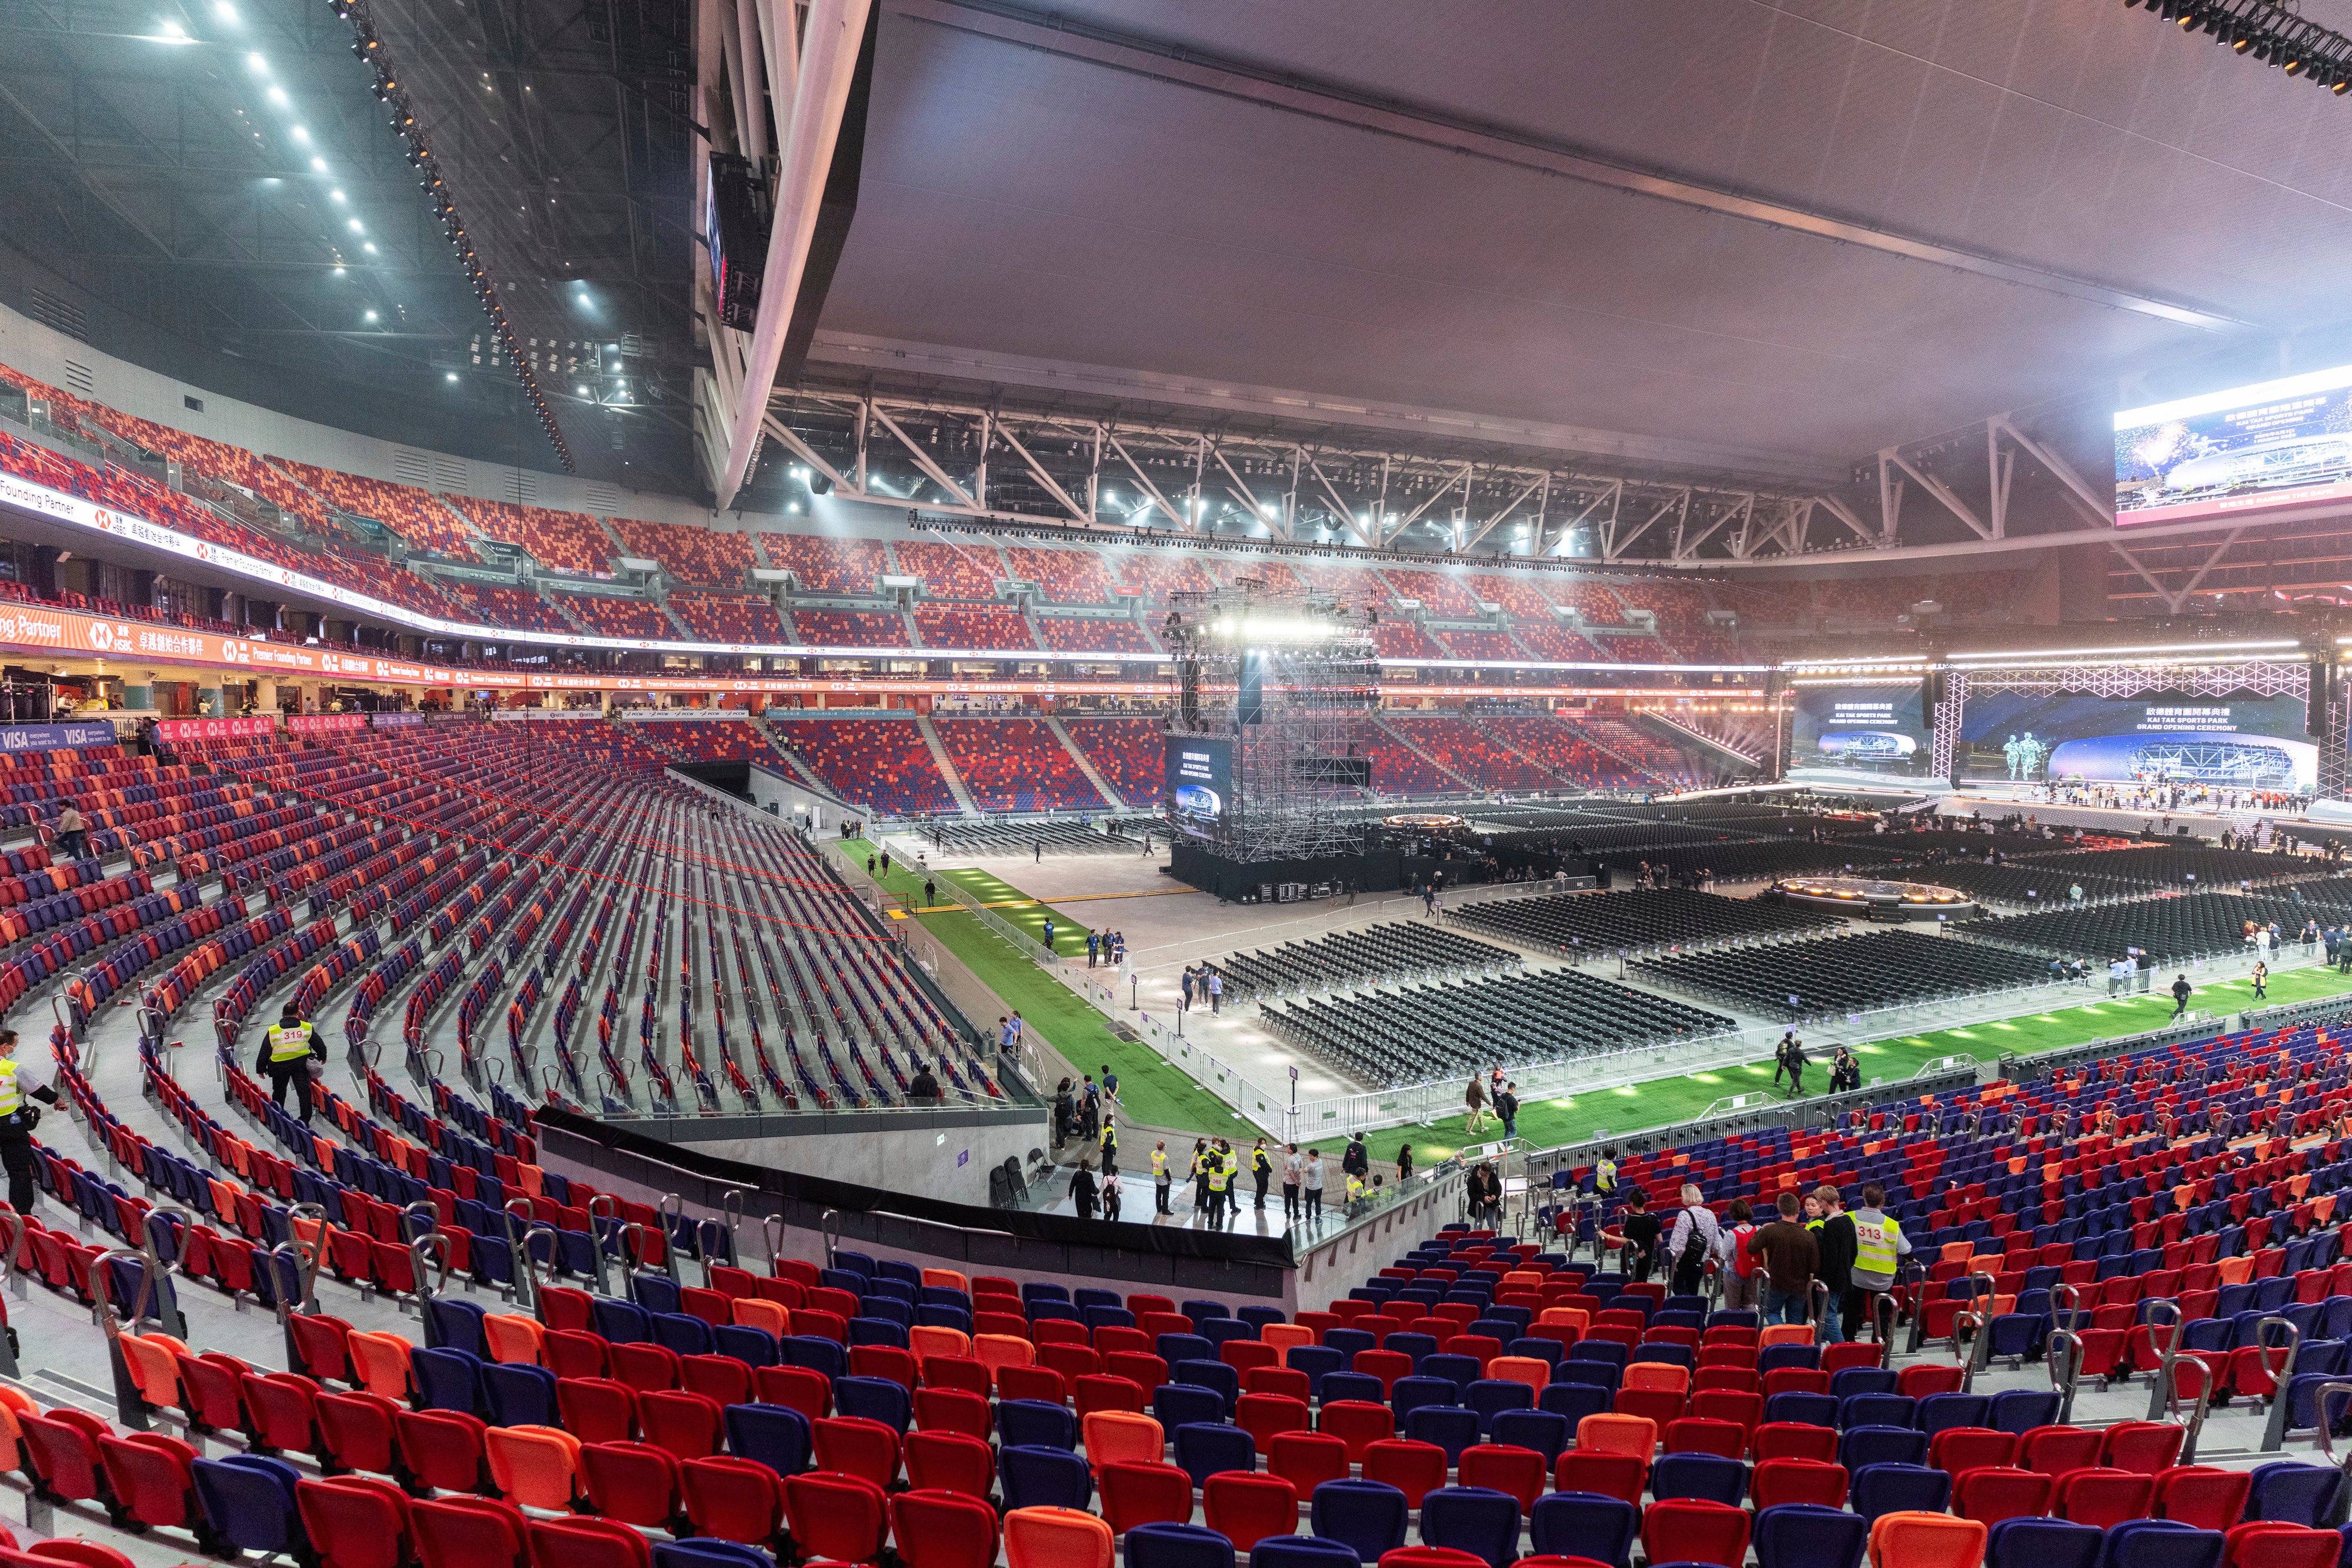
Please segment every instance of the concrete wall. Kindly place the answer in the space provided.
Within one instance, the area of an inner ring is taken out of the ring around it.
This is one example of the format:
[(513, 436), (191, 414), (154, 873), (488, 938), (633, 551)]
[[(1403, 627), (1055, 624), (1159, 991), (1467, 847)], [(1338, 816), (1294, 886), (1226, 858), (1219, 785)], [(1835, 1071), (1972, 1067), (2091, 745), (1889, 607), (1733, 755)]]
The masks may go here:
[[(719, 1157), (815, 1177), (982, 1206), (989, 1202), (988, 1172), (1009, 1157), (1025, 1164), (1031, 1149), (1045, 1147), (1050, 1136), (1050, 1111), (1042, 1107), (1012, 1111), (851, 1113), (836, 1116), (728, 1117), (614, 1122), (627, 1130)], [(810, 1124), (788, 1133), (776, 1131), (784, 1123)]]
[[(1294, 1290), (1294, 1311), (1324, 1311), (1416, 1246), (1431, 1238), (1443, 1226), (1462, 1218), (1465, 1174), (1457, 1171), (1439, 1177), (1402, 1201), (1396, 1202), (1337, 1234), (1309, 1245), (1295, 1242), (1298, 1261)], [(1327, 1203), (1335, 1196), (1327, 1189)]]
[(787, 822), (803, 821), (817, 831), (836, 833), (845, 812), (840, 803), (820, 794), (793, 779), (755, 763), (750, 770), (749, 786), (753, 801), (765, 812), (773, 802), (778, 818)]

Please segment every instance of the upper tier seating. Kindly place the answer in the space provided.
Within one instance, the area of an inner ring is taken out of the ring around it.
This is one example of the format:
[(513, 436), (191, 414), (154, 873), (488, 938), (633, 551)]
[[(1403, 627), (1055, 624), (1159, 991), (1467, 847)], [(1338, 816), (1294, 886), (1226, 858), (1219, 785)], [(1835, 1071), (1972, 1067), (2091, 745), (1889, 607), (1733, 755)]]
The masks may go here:
[(615, 516), (612, 523), (631, 555), (654, 559), (674, 578), (688, 583), (730, 587), (742, 585), (755, 563), (749, 536), (740, 532), (656, 522)]
[(1114, 588), (1136, 586), (1121, 581), (1107, 570), (1100, 552), (1008, 545), (1003, 549), (1014, 578), (1036, 583), (1048, 602), (1100, 606), (1110, 602)]
[(986, 601), (995, 599), (998, 582), (1009, 574), (993, 545), (939, 540), (900, 540), (893, 546), (901, 572), (923, 579), (928, 594), (941, 599)]
[(828, 785), (847, 800), (901, 814), (952, 812), (958, 809), (954, 797), (912, 716), (904, 719), (803, 720), (787, 718), (772, 721), (775, 733), (794, 749)]
[(575, 630), (558, 609), (533, 591), (459, 582), (454, 580), (443, 585), (450, 594), (473, 613), (462, 619), (474, 619), (491, 625), (515, 629), (571, 634)]
[(974, 804), (983, 811), (1024, 811), (1055, 810), (1100, 810), (1108, 805), (1045, 722), (1036, 719), (940, 718), (934, 725)]
[(667, 607), (686, 624), (697, 638), (709, 641), (761, 645), (783, 645), (793, 642), (772, 601), (759, 594), (728, 594), (677, 591), (667, 595)]
[(1458, 659), (1507, 662), (1525, 660), (1528, 655), (1508, 631), (1491, 629), (1433, 628), (1431, 634), (1442, 643), (1448, 656)]
[(774, 568), (793, 572), (801, 593), (871, 595), (877, 591), (878, 579), (891, 573), (888, 547), (881, 541), (837, 538), (813, 535), (784, 535), (762, 532), (759, 537), (760, 547)]
[(1219, 584), (1207, 564), (1189, 555), (1167, 550), (1134, 550), (1112, 558), (1111, 571), (1121, 588), (1140, 592), (1148, 606), (1164, 607), (1173, 593), (1211, 593)]
[(478, 559), (463, 518), (431, 492), (404, 485), (383, 482), (279, 458), (269, 459), (306, 487), (346, 512), (381, 521), (415, 548), (467, 560)]
[(904, 615), (897, 612), (863, 612), (797, 607), (791, 612), (799, 643), (820, 646), (861, 647), (912, 647)]
[(919, 603), (913, 614), (923, 646), (947, 650), (992, 650), (1035, 652), (1036, 643), (1021, 613), (1007, 607), (940, 606)]
[(1470, 620), (1480, 614), (1478, 599), (1457, 575), (1448, 572), (1408, 570), (1391, 567), (1381, 571), (1398, 597), (1420, 601), (1428, 618), (1445, 620)]
[(1373, 639), (1377, 655), (1383, 658), (1406, 659), (1443, 659), (1450, 656), (1416, 623), (1383, 619), (1373, 627)]
[(1158, 719), (1129, 717), (1073, 717), (1063, 721), (1075, 744), (1129, 807), (1147, 807), (1158, 803), (1164, 790), (1165, 730)]
[(591, 575), (610, 574), (614, 548), (596, 519), (584, 514), (449, 495), (445, 498), (465, 515), (481, 534), (522, 548), (543, 565), (562, 570)]
[(1519, 621), (1514, 628), (1518, 639), (1537, 659), (1552, 662), (1580, 664), (1612, 663), (1606, 643), (1595, 642), (1555, 622)]
[(644, 600), (591, 594), (562, 594), (558, 602), (579, 618), (593, 634), (614, 637), (676, 641), (678, 637), (677, 629), (658, 605)]
[(1041, 615), (1035, 619), (1045, 648), (1058, 652), (1150, 653), (1157, 651), (1142, 628), (1127, 619), (1075, 618)]

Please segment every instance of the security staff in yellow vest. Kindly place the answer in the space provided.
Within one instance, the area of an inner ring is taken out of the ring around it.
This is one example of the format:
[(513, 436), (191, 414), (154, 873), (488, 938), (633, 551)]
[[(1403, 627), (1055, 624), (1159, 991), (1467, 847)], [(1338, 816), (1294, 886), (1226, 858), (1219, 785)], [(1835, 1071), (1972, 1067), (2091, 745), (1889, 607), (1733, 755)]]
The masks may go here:
[(285, 1109), (289, 1087), (294, 1092), (301, 1122), (308, 1125), (314, 1113), (310, 1061), (325, 1062), (327, 1051), (313, 1025), (302, 1019), (299, 1009), (290, 999), (284, 1007), (279, 1022), (269, 1027), (260, 1049), (258, 1065), (270, 1080), (274, 1101), (281, 1110)]
[(1605, 1149), (1602, 1155), (1594, 1166), (1595, 1192), (1604, 1197), (1613, 1192), (1617, 1184), (1616, 1149), (1612, 1146)]
[(1150, 1169), (1156, 1202), (1155, 1212), (1161, 1215), (1172, 1214), (1170, 1200), (1172, 1180), (1165, 1141), (1157, 1142), (1150, 1158)]
[(1896, 1281), (1900, 1259), (1912, 1251), (1912, 1242), (1901, 1232), (1898, 1221), (1882, 1211), (1885, 1195), (1883, 1185), (1873, 1181), (1863, 1186), (1860, 1206), (1851, 1216), (1855, 1234), (1855, 1256), (1850, 1273), (1850, 1286), (1841, 1305), (1845, 1338), (1855, 1338), (1872, 1296), (1889, 1291)]
[(47, 1062), (17, 1057), (17, 1035), (15, 1030), (0, 1030), (0, 1164), (5, 1164), (8, 1183), (8, 1201), (20, 1216), (30, 1214), (36, 1190), (32, 1134), (40, 1113), (27, 1102), (37, 1100), (53, 1107), (59, 1098), (48, 1082), (50, 1073)]
[(1232, 1174), (1231, 1169), (1220, 1151), (1213, 1147), (1204, 1154), (1209, 1197), (1207, 1211), (1209, 1228), (1218, 1229), (1225, 1228), (1227, 1197)]
[(1105, 1114), (1101, 1125), (1099, 1145), (1102, 1156), (1102, 1168), (1107, 1173), (1115, 1171), (1118, 1167), (1118, 1142), (1115, 1126), (1110, 1117)]
[(1251, 1168), (1255, 1177), (1256, 1209), (1261, 1212), (1265, 1209), (1269, 1183), (1275, 1167), (1271, 1157), (1266, 1149), (1265, 1140), (1261, 1137), (1256, 1141), (1251, 1155)]

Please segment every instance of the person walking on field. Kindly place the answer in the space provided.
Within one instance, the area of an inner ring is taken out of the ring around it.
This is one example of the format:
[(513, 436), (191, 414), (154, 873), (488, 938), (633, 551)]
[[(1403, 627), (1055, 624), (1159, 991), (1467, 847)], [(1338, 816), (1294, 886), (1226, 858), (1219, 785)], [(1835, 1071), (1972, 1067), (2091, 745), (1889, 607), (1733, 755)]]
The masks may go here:
[(1469, 1080), (1465, 1092), (1465, 1135), (1475, 1135), (1482, 1130), (1488, 1116), (1484, 1081), (1475, 1072)]
[(2184, 973), (2178, 973), (2176, 980), (2170, 989), (2176, 1002), (2176, 1009), (2172, 1018), (2178, 1019), (2187, 1012), (2189, 998), (2194, 992)]

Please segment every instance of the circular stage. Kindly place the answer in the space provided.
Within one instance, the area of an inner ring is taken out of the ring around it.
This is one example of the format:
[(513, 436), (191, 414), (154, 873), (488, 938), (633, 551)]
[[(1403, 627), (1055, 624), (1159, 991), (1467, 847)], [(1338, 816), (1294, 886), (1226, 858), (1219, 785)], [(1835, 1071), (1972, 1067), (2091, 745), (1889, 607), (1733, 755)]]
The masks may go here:
[(1963, 892), (1933, 884), (1850, 876), (1788, 877), (1775, 881), (1764, 895), (1789, 903), (1864, 915), (1868, 918), (1902, 920), (1965, 917), (1982, 913), (1979, 905)]
[(1382, 819), (1382, 825), (1391, 830), (1405, 831), (1435, 832), (1460, 830), (1466, 827), (1466, 820), (1461, 815), (1433, 813), (1404, 813), (1387, 816)]

